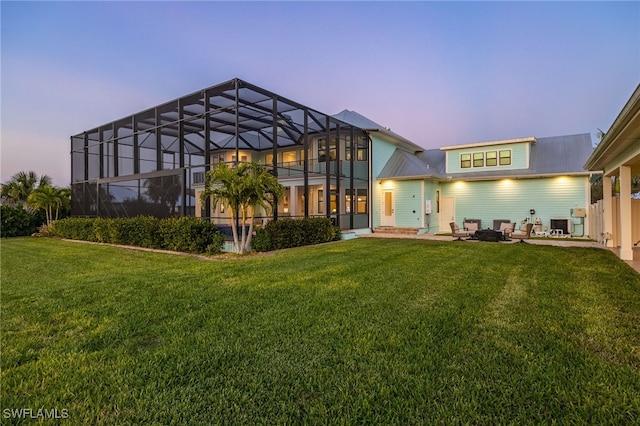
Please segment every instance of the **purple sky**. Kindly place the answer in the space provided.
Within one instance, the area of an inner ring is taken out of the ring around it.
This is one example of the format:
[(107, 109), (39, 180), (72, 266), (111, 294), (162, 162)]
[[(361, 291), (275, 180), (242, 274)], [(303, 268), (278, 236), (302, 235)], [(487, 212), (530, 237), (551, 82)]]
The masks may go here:
[(0, 181), (4, 182), (21, 169), (52, 175), (55, 185), (66, 186), (70, 180), (69, 136), (181, 96), (238, 77), (330, 115), (347, 108), (362, 114), (426, 148), (490, 140), (533, 136), (542, 137), (591, 132), (594, 138), (597, 129), (607, 130), (640, 81), (640, 2), (628, 2), (150, 2), (1, 2), (1, 108), (2, 164)]

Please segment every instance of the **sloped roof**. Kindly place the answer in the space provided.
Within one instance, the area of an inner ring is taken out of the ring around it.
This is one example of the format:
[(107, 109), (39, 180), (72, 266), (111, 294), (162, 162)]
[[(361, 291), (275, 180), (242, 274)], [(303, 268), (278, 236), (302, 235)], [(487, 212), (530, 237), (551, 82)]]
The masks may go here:
[(618, 168), (622, 165), (630, 166), (632, 169), (632, 174), (640, 173), (640, 85), (638, 85), (633, 93), (590, 157), (586, 162), (584, 168), (591, 170), (600, 170), (604, 171), (605, 175), (615, 175), (619, 173)]
[(419, 178), (444, 178), (445, 160), (445, 153), (439, 150), (427, 150), (416, 154), (412, 154), (397, 148), (377, 177), (379, 179), (386, 179), (405, 180)]
[(416, 152), (422, 151), (425, 149), (383, 126), (358, 113), (358, 112), (345, 109), (339, 113), (331, 116), (341, 121), (369, 132), (377, 132), (388, 137), (392, 142), (400, 145), (404, 148)]
[(542, 138), (536, 138), (537, 142), (530, 145), (530, 167), (526, 169), (507, 170), (496, 168), (482, 170), (484, 171), (445, 174), (445, 152), (438, 149), (428, 150), (414, 155), (396, 150), (377, 178), (382, 179), (440, 178), (463, 178), (469, 180), (476, 180), (516, 177), (532, 177), (546, 175), (569, 174), (588, 174), (583, 165), (593, 151), (592, 139), (590, 133)]

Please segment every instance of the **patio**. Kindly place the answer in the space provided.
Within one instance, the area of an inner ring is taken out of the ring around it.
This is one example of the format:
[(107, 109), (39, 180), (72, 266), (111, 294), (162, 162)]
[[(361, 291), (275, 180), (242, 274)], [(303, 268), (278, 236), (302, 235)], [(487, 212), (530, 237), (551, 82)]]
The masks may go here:
[[(527, 243), (538, 245), (548, 245), (564, 247), (586, 247), (606, 249), (602, 244), (592, 240), (569, 240), (560, 238), (554, 239), (541, 239), (533, 238), (527, 240)], [(411, 234), (376, 232), (369, 234), (359, 235), (359, 238), (395, 238), (416, 239), (445, 241), (452, 241), (452, 237), (448, 235), (422, 234)], [(640, 248), (636, 246), (633, 250), (634, 259), (625, 261), (628, 264), (640, 274)], [(513, 239), (509, 241), (501, 241), (500, 244), (510, 244), (517, 243), (518, 239)], [(619, 248), (609, 248), (614, 254), (619, 255)], [(472, 243), (478, 243), (478, 240), (465, 240), (465, 242)]]

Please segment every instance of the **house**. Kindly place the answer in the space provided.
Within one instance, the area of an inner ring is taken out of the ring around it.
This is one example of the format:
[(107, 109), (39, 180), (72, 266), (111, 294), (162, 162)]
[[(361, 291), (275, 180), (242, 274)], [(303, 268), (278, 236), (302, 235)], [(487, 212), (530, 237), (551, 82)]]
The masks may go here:
[(230, 223), (229, 209), (222, 204), (215, 206), (200, 200), (207, 170), (220, 162), (254, 161), (265, 165), (286, 188), (275, 212), (258, 219), (263, 221), (286, 217), (327, 216), (341, 229), (364, 233), (381, 226), (403, 227), (431, 233), (449, 230), (449, 221), (461, 222), (466, 218), (478, 219), (485, 228), (495, 219), (539, 221), (539, 229), (562, 229), (565, 234), (584, 235), (587, 231), (582, 212), (589, 203), (589, 173), (581, 167), (591, 152), (591, 140), (588, 134), (549, 138), (525, 138), (450, 146), (427, 150), (356, 112), (347, 110), (331, 116), (239, 79), (234, 79), (71, 136), (72, 214), (76, 216), (133, 216), (143, 214), (159, 216), (185, 215), (207, 218), (222, 226)]
[(377, 176), (379, 190), (375, 192), (380, 200), (380, 216), (374, 226), (418, 227), (425, 232), (449, 232), (452, 220), (460, 225), (467, 219), (479, 220), (483, 228), (492, 228), (494, 219), (506, 220), (521, 225), (532, 221), (537, 232), (550, 232), (583, 236), (588, 234), (585, 212), (590, 203), (589, 173), (581, 166), (593, 149), (589, 133), (568, 136), (539, 138), (532, 137), (447, 146), (436, 149), (413, 153), (397, 149)]
[[(602, 231), (591, 236), (595, 239), (599, 239), (603, 236), (607, 246), (618, 250), (621, 260), (634, 261), (634, 247), (640, 243), (640, 200), (632, 199), (631, 192), (631, 177), (640, 175), (640, 84), (634, 92), (596, 148), (583, 166), (590, 171), (603, 173), (603, 199), (601, 217), (602, 223), (596, 224)], [(619, 182), (619, 192), (614, 195), (612, 181), (615, 177)]]

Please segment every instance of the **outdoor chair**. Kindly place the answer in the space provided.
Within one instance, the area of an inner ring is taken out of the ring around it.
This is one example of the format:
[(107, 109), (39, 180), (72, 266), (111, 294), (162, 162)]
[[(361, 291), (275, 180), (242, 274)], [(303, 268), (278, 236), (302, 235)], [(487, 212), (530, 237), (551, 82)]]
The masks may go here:
[(502, 231), (501, 227), (503, 223), (507, 223), (507, 224), (511, 223), (511, 221), (507, 219), (496, 219), (494, 220), (493, 221), (493, 227), (492, 229), (496, 231)]
[(514, 232), (511, 234), (511, 238), (514, 239), (519, 239), (521, 240), (517, 242), (519, 243), (525, 243), (524, 239), (530, 239), (531, 233), (533, 227), (533, 223), (527, 223), (523, 231), (522, 229), (518, 232)]
[(455, 239), (457, 236), (457, 239), (453, 241), (462, 241), (462, 237), (468, 237), (469, 235), (468, 231), (460, 230), (459, 228), (454, 221), (450, 223), (452, 234), (452, 235)]
[(463, 225), (463, 230), (466, 231), (470, 239), (477, 239), (475, 236), (476, 231), (478, 231), (479, 227), (477, 222), (464, 222)]
[(517, 224), (513, 223), (502, 222), (498, 230), (500, 232), (503, 234), (503, 240), (506, 240), (505, 241), (510, 239), (514, 231), (516, 225)]

